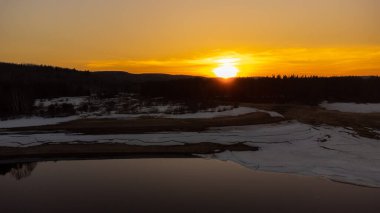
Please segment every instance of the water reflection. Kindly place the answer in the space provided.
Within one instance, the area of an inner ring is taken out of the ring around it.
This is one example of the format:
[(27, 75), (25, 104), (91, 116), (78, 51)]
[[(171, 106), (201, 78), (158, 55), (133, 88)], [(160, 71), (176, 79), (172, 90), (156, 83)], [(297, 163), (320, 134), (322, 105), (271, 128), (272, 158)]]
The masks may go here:
[(0, 175), (5, 175), (9, 174), (17, 180), (21, 180), (22, 179), (30, 176), (37, 165), (37, 162), (32, 162), (30, 163), (14, 163), (4, 164), (0, 164)]
[[(6, 179), (0, 175), (0, 212), (22, 213), (26, 211), (31, 212), (48, 213), (87, 212), (96, 213), (111, 212), (115, 213), (134, 212), (150, 213), (161, 212), (189, 213), (198, 212), (218, 213), (273, 212), (336, 212), (355, 213), (360, 212), (377, 213), (380, 208), (380, 190), (336, 183), (324, 179), (273, 173), (258, 172), (247, 169), (234, 163), (215, 160), (207, 160), (200, 158), (141, 158), (137, 159), (84, 160), (53, 161), (39, 162), (36, 170), (37, 163), (24, 163), (4, 164), (0, 165), (0, 174), (7, 175)], [(22, 181), (15, 181), (23, 177)]]

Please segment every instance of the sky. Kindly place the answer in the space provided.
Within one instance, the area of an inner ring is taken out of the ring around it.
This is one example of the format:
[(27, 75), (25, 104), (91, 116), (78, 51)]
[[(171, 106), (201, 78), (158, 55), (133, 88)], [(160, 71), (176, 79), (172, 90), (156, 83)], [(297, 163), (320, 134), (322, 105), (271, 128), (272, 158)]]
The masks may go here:
[(374, 0), (16, 0), (0, 0), (0, 61), (6, 62), (44, 64), (94, 71), (107, 70), (120, 70), (135, 73), (161, 73), (212, 76), (215, 68), (222, 66), (219, 61), (234, 60), (234, 66), (239, 69), (239, 76), (268, 76), (282, 74), (334, 76), (338, 75), (380, 75), (380, 0)]

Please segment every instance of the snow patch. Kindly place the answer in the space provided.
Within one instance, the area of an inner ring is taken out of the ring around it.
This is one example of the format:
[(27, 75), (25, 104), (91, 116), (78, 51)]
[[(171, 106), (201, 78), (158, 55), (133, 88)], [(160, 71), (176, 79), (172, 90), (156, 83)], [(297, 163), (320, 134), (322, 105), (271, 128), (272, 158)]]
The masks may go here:
[[(276, 112), (261, 110), (255, 108), (247, 107), (242, 107), (234, 108), (229, 110), (221, 111), (223, 106), (218, 107), (220, 108), (213, 109), (209, 111), (205, 111), (193, 113), (179, 114), (152, 113), (121, 114), (112, 113), (107, 115), (92, 115), (84, 114), (66, 117), (62, 117), (46, 118), (34, 116), (32, 117), (0, 121), (0, 129), (5, 128), (28, 127), (34, 126), (51, 125), (75, 120), (83, 118), (102, 119), (134, 119), (145, 116), (152, 117), (168, 118), (177, 119), (203, 119), (220, 117), (237, 116), (252, 113), (259, 112), (263, 112), (268, 114), (272, 117), (283, 117), (282, 115)], [(172, 106), (159, 106), (160, 110), (165, 110), (169, 107), (174, 107)]]
[(23, 118), (17, 119), (0, 121), (0, 129), (5, 128), (28, 127), (35, 126), (51, 125), (70, 121), (79, 119), (79, 116), (60, 117), (48, 118), (38, 117), (34, 116), (34, 117)]
[(324, 108), (328, 110), (334, 110), (342, 112), (362, 113), (380, 113), (380, 103), (363, 104), (351, 103), (332, 103), (324, 102), (320, 104), (320, 107)]
[[(234, 108), (229, 110), (221, 111), (222, 110), (203, 111), (194, 113), (176, 114), (154, 113), (148, 113), (140, 114), (142, 113), (134, 114), (115, 114), (107, 115), (93, 116), (89, 116), (89, 118), (108, 118), (123, 119), (127, 119), (136, 118), (144, 116), (153, 117), (169, 118), (178, 119), (202, 119), (222, 117), (237, 116), (253, 113), (258, 112), (263, 112), (268, 114), (272, 117), (279, 117), (283, 118), (283, 115), (280, 114), (276, 112), (256, 109), (257, 108), (245, 107), (237, 107), (239, 108)], [(163, 106), (160, 107), (163, 108)]]
[(263, 112), (268, 114), (272, 117), (283, 117), (282, 115), (276, 112), (261, 110), (255, 108), (247, 107), (237, 107), (239, 108), (235, 108), (228, 110), (223, 111), (217, 110), (214, 112), (201, 112), (185, 114), (171, 115), (163, 115), (164, 117), (173, 118), (183, 119), (190, 118), (211, 118), (220, 117), (237, 116), (258, 112)]
[(49, 107), (50, 105), (61, 104), (71, 104), (76, 107), (87, 101), (89, 97), (87, 96), (82, 96), (80, 97), (62, 97), (51, 99), (39, 99), (35, 100), (34, 106), (38, 107), (40, 106), (45, 107)]

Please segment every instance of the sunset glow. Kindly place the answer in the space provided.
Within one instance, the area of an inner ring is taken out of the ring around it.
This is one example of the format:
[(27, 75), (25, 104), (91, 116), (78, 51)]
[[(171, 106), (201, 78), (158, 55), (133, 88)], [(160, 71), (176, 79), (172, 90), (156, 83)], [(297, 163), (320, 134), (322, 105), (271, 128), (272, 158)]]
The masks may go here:
[(223, 77), (215, 73), (216, 69), (218, 73), (226, 71), (235, 73), (237, 68), (238, 77), (259, 76), (288, 75), (313, 76), (311, 75), (326, 76), (353, 75), (380, 75), (380, 47), (341, 48), (292, 48), (260, 49), (248, 51), (244, 50), (234, 51), (214, 51), (210, 53), (205, 52), (196, 56), (184, 56), (166, 59), (166, 58), (150, 60), (139, 59), (121, 60), (93, 60), (79, 67), (82, 69), (95, 71), (112, 70), (123, 70), (135, 73), (157, 73), (186, 74), (213, 77), (217, 76)]
[(229, 78), (236, 77), (239, 71), (239, 69), (235, 66), (239, 59), (229, 58), (225, 58), (227, 59), (221, 59), (216, 62), (220, 63), (218, 67), (214, 69), (214, 72), (217, 77), (228, 79)]
[[(340, 75), (380, 75), (380, 30), (379, 26), (380, 14), (380, 1), (372, 0), (312, 0), (308, 1), (292, 0), (238, 0), (234, 1), (224, 0), (162, 0), (158, 1), (142, 0), (101, 0), (65, 1), (31, 0), (29, 1), (0, 1), (0, 61), (22, 63), (45, 64), (94, 71), (125, 71), (133, 73), (161, 73), (195, 75), (214, 77), (216, 72), (218, 76), (242, 76), (301, 75), (335, 76)], [(222, 58), (240, 58), (239, 65), (233, 65), (214, 62)]]

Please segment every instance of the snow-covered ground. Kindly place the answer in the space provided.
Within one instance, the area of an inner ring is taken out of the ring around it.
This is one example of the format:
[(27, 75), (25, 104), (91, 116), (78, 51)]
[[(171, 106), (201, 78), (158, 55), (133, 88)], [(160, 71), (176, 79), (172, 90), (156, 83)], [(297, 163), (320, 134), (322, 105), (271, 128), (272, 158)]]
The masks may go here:
[(5, 128), (25, 127), (40, 126), (46, 125), (50, 125), (71, 121), (76, 120), (80, 118), (79, 116), (58, 117), (52, 118), (45, 118), (33, 116), (34, 117), (31, 117), (15, 119), (0, 121), (0, 129)]
[(34, 104), (34, 106), (38, 107), (39, 106), (43, 107), (47, 107), (51, 105), (60, 104), (71, 104), (75, 107), (77, 107), (88, 100), (89, 97), (87, 96), (82, 96), (78, 97), (62, 97), (51, 99), (37, 99)]
[(329, 110), (334, 110), (342, 112), (364, 113), (380, 113), (380, 103), (356, 104), (358, 103), (332, 103), (324, 102), (320, 104), (321, 107), (326, 109)]
[(89, 116), (89, 118), (106, 118), (125, 119), (136, 118), (144, 116), (155, 117), (167, 118), (180, 119), (203, 119), (221, 117), (237, 116), (242, 115), (258, 112), (262, 112), (266, 113), (272, 117), (283, 117), (282, 115), (276, 112), (263, 110), (258, 109), (250, 107), (238, 107), (236, 108), (230, 108), (226, 110), (222, 111), (220, 110), (216, 110), (202, 111), (194, 113), (177, 114), (155, 113), (146, 113), (140, 114), (142, 113), (130, 114), (116, 114), (96, 116)]
[(359, 137), (354, 131), (345, 128), (328, 126), (314, 126), (292, 121), (274, 124), (228, 127), (212, 128), (204, 132), (167, 132), (147, 134), (101, 135), (88, 135), (59, 133), (33, 134), (29, 135), (3, 132), (0, 136), (0, 146), (22, 147), (38, 145), (48, 143), (61, 143), (65, 142), (72, 143), (86, 142), (97, 143), (122, 143), (134, 145), (178, 145), (191, 143), (210, 142), (224, 144), (243, 143), (253, 146), (259, 146), (261, 150), (254, 152), (226, 152), (210, 155), (202, 155), (202, 157), (233, 161), (249, 168), (266, 171), (290, 173), (313, 176), (320, 176), (340, 181), (370, 186), (380, 187), (380, 140)]
[(178, 114), (152, 113), (121, 114), (117, 114), (113, 113), (104, 115), (90, 115), (85, 114), (73, 116), (66, 117), (46, 118), (39, 117), (33, 116), (35, 117), (24, 118), (9, 120), (0, 121), (0, 129), (4, 128), (25, 127), (34, 126), (51, 125), (71, 121), (83, 118), (102, 119), (106, 118), (111, 119), (133, 119), (138, 118), (144, 116), (154, 117), (171, 118), (175, 119), (210, 118), (236, 116), (257, 112), (263, 112), (268, 114), (273, 117), (283, 117), (282, 115), (276, 112), (261, 110), (255, 108), (247, 107), (243, 107), (224, 109), (228, 106), (220, 106), (219, 108), (225, 107), (219, 110), (218, 109), (210, 109), (210, 111), (203, 111), (194, 113)]
[(283, 117), (282, 115), (276, 112), (272, 111), (270, 111), (262, 110), (250, 107), (240, 107), (236, 108), (233, 108), (229, 110), (224, 111), (208, 112), (201, 112), (188, 114), (168, 115), (163, 115), (164, 117), (173, 118), (183, 119), (190, 118), (212, 118), (219, 117), (236, 116), (253, 113), (257, 112), (261, 112), (266, 113), (272, 117)]

